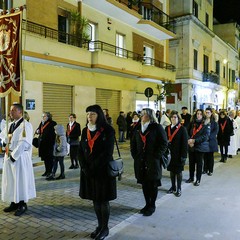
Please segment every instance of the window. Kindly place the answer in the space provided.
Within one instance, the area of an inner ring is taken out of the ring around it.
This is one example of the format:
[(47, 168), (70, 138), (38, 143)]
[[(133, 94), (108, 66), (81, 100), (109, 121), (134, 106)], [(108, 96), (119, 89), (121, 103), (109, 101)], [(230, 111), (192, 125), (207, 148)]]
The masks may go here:
[(197, 17), (198, 19), (198, 5), (194, 0), (193, 2), (193, 15)]
[(5, 0), (0, 0), (0, 9), (5, 10), (9, 10), (13, 7), (12, 0), (7, 0), (3, 1)]
[(144, 63), (147, 65), (153, 65), (152, 60), (154, 58), (153, 54), (154, 50), (153, 52), (153, 47), (148, 45), (144, 45), (143, 48), (143, 55)]
[(194, 50), (194, 69), (197, 70), (198, 68), (198, 52), (195, 48)]
[(206, 15), (206, 26), (209, 27), (209, 16), (207, 12)]
[(216, 61), (216, 69), (215, 70), (216, 74), (220, 75), (220, 61), (218, 61), (220, 60)]
[(223, 66), (223, 78), (226, 78), (226, 66)]
[(96, 41), (97, 27), (97, 25), (93, 23), (89, 23), (90, 27), (89, 30), (90, 28), (90, 34), (89, 32), (91, 42), (89, 42), (89, 51), (94, 51), (94, 45), (95, 47), (94, 41)]
[(66, 34), (68, 31), (68, 18), (65, 16), (58, 15), (58, 32), (59, 30), (58, 41), (60, 42), (65, 43), (69, 42), (67, 40), (67, 34)]
[(116, 35), (116, 55), (122, 57), (127, 57), (125, 56), (124, 55), (125, 39), (125, 35), (118, 33)]
[(208, 71), (209, 67), (209, 57), (206, 55), (204, 55), (203, 60), (204, 61), (203, 64), (203, 71), (204, 73), (208, 73), (209, 69)]

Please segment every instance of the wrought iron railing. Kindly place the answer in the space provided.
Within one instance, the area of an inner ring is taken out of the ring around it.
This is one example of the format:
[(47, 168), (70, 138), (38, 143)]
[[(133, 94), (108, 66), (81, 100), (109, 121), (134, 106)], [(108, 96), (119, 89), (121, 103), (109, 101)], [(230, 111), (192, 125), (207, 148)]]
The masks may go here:
[(134, 60), (140, 62), (145, 65), (151, 65), (159, 68), (163, 68), (168, 70), (175, 71), (175, 67), (173, 65), (154, 59), (148, 57), (144, 57), (140, 54), (130, 51), (126, 49), (115, 46), (105, 42), (99, 41), (91, 41), (77, 37), (73, 35), (63, 32), (35, 23), (28, 21), (24, 20), (22, 25), (23, 29), (27, 31), (32, 33), (37, 34), (45, 38), (50, 38), (66, 44), (73, 45), (79, 47), (88, 49), (90, 51), (104, 51), (112, 54), (119, 57), (125, 58), (129, 58)]
[(203, 72), (202, 77), (202, 81), (205, 82), (209, 82), (217, 84), (220, 84), (220, 78), (218, 74), (211, 72)]
[(127, 6), (129, 6), (127, 7), (136, 11), (140, 14), (142, 15), (143, 19), (148, 20), (150, 20), (163, 27), (172, 32), (175, 32), (174, 26), (175, 24), (175, 20), (165, 13), (160, 9), (155, 6), (154, 5), (152, 0), (115, 0), (117, 1)]

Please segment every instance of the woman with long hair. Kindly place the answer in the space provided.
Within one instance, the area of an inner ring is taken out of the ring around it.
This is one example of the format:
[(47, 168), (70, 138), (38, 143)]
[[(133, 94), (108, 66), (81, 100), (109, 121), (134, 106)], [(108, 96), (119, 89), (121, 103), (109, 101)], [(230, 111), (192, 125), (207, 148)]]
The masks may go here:
[[(189, 179), (185, 182), (189, 183), (193, 182), (195, 187), (200, 185), (200, 184), (202, 172), (203, 161), (203, 157), (205, 152), (209, 152), (209, 142), (208, 142), (210, 134), (210, 124), (205, 124), (205, 121), (206, 117), (204, 111), (205, 110), (200, 109), (199, 108), (193, 116), (189, 126), (188, 133), (189, 137), (188, 141), (189, 149)], [(196, 167), (196, 179), (195, 183), (194, 181), (194, 177), (195, 169)]]
[(92, 105), (86, 108), (87, 118), (87, 126), (83, 129), (81, 137), (79, 155), (79, 159), (81, 168), (80, 185), (80, 194), (79, 192), (80, 198), (92, 200), (95, 212), (97, 217), (98, 225), (95, 230), (91, 233), (90, 237), (99, 240), (104, 239), (109, 233), (108, 223), (110, 214), (110, 208), (109, 201), (116, 199), (117, 195), (116, 186), (116, 179), (108, 176), (108, 166), (113, 157), (115, 133), (114, 129), (108, 124), (103, 112), (103, 111), (99, 105)]

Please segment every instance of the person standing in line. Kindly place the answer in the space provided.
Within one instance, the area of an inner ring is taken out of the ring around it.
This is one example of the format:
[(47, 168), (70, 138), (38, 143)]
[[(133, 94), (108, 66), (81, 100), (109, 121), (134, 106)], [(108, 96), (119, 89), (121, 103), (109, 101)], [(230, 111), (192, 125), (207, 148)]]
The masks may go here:
[[(175, 193), (176, 198), (181, 196), (182, 171), (184, 170), (185, 161), (186, 162), (188, 146), (188, 137), (187, 132), (185, 127), (181, 126), (181, 119), (178, 113), (178, 112), (173, 110), (170, 115), (171, 123), (171, 125), (167, 126), (165, 129), (168, 139), (168, 143), (171, 153), (171, 159), (169, 165), (166, 170), (170, 171), (170, 174), (171, 181), (172, 187), (168, 190), (168, 194)], [(177, 181), (177, 188), (176, 185), (176, 179)]]
[(206, 118), (205, 123), (209, 123), (210, 125), (209, 147), (209, 152), (204, 153), (204, 159), (203, 174), (207, 173), (210, 176), (212, 176), (214, 167), (214, 152), (218, 152), (218, 149), (217, 136), (219, 128), (216, 116), (217, 115), (213, 113), (211, 108), (206, 108), (205, 110)]
[(92, 200), (98, 223), (97, 229), (91, 233), (90, 237), (99, 240), (103, 240), (109, 233), (108, 225), (110, 214), (110, 206), (109, 201), (116, 199), (117, 195), (116, 184), (116, 178), (113, 178), (108, 175), (108, 171), (109, 161), (113, 161), (113, 156), (115, 137), (115, 130), (108, 124), (103, 112), (103, 111), (99, 105), (92, 105), (86, 108), (87, 118), (87, 126), (83, 129), (80, 144), (79, 157), (81, 169), (80, 176), (80, 190), (79, 194), (81, 198)]
[(107, 109), (103, 109), (104, 114), (107, 120), (108, 124), (112, 126), (113, 124), (112, 118), (111, 118), (109, 114), (109, 110)]
[(50, 112), (43, 112), (41, 124), (40, 122), (39, 126), (35, 132), (35, 133), (39, 135), (39, 146), (38, 151), (42, 161), (44, 161), (45, 167), (45, 172), (41, 175), (47, 177), (51, 176), (53, 165), (53, 149), (55, 141), (55, 137), (56, 137), (54, 126), (58, 124), (56, 122), (52, 120), (52, 116)]
[(191, 114), (188, 113), (188, 108), (184, 106), (183, 108), (182, 106), (182, 115), (181, 113), (182, 123), (181, 123), (187, 130), (190, 123), (191, 119)]
[(188, 134), (189, 136), (188, 142), (189, 148), (189, 178), (186, 182), (186, 183), (190, 183), (194, 181), (195, 164), (196, 166), (196, 181), (194, 182), (194, 186), (199, 186), (201, 181), (203, 163), (203, 159), (204, 153), (209, 152), (209, 142), (208, 142), (210, 134), (210, 124), (205, 124), (205, 121), (206, 117), (203, 110), (202, 109), (198, 109), (195, 114), (194, 114), (191, 122), (190, 122)]
[[(64, 174), (65, 169), (64, 162), (64, 158), (67, 154), (67, 142), (65, 133), (64, 126), (59, 124), (54, 127), (56, 135), (56, 139), (55, 141), (53, 154), (54, 158), (52, 174), (46, 179), (49, 180), (55, 180), (65, 179), (65, 172)], [(59, 176), (55, 178), (56, 173), (58, 166), (58, 162), (60, 166), (60, 174)]]
[(119, 142), (125, 142), (125, 133), (127, 129), (127, 124), (124, 113), (125, 112), (121, 111), (117, 119), (117, 123), (119, 130)]
[(239, 127), (236, 120), (235, 119), (236, 114), (235, 110), (230, 110), (228, 114), (229, 118), (232, 122), (233, 126), (233, 133), (230, 137), (230, 144), (228, 148), (228, 157), (231, 158), (236, 155), (237, 155), (238, 146), (237, 139), (238, 141), (237, 134), (237, 130)]
[(78, 159), (79, 140), (79, 138), (81, 134), (81, 128), (79, 123), (77, 122), (76, 121), (76, 114), (72, 113), (69, 116), (69, 122), (67, 125), (67, 130), (66, 134), (67, 138), (67, 142), (69, 143), (70, 147), (70, 154), (71, 164), (69, 168), (70, 169), (75, 169), (79, 168)]
[(238, 126), (238, 129), (236, 130), (237, 140), (237, 153), (240, 152), (240, 112), (239, 109), (236, 113), (236, 115), (235, 120)]
[(169, 118), (171, 111), (170, 109), (167, 109), (165, 113), (162, 115), (160, 123), (164, 129), (171, 124), (170, 118)]
[(230, 138), (233, 133), (234, 129), (233, 128), (233, 124), (232, 122), (227, 115), (226, 111), (225, 110), (221, 110), (219, 113), (219, 121), (218, 119), (219, 129), (217, 137), (218, 143), (218, 144), (220, 147), (221, 158), (220, 162), (222, 162), (226, 163), (228, 154), (228, 147), (230, 144)]
[(139, 115), (138, 116), (137, 112), (134, 112), (132, 116), (132, 124), (131, 124), (129, 136), (130, 140), (130, 145), (131, 143), (132, 137), (134, 136), (134, 132), (138, 124), (139, 126), (140, 122)]
[(144, 108), (141, 112), (141, 124), (137, 125), (132, 138), (131, 145), (131, 154), (134, 160), (134, 167), (135, 177), (138, 183), (142, 184), (142, 189), (145, 200), (145, 206), (139, 212), (145, 216), (150, 216), (154, 213), (156, 208), (155, 203), (157, 198), (158, 190), (158, 186), (161, 186), (162, 168), (162, 162), (161, 158), (163, 153), (167, 150), (167, 137), (163, 127), (159, 124), (157, 119), (153, 110), (149, 108)]
[(31, 123), (23, 119), (23, 105), (15, 103), (11, 106), (10, 113), (11, 118), (14, 120), (11, 124), (8, 131), (8, 135), (7, 137), (5, 128), (1, 133), (0, 138), (6, 140), (8, 136), (8, 145), (6, 147), (6, 152), (4, 157), (2, 179), (2, 201), (11, 203), (9, 207), (4, 208), (3, 212), (10, 212), (15, 211), (14, 216), (20, 216), (27, 211), (27, 202), (31, 199), (36, 197), (35, 181), (34, 176), (32, 162), (32, 151), (33, 129)]

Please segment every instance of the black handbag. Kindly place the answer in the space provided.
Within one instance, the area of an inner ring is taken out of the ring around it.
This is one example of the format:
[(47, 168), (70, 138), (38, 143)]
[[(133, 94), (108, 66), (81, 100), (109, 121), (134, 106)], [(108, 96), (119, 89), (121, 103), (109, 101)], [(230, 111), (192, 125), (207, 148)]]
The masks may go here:
[(109, 162), (108, 169), (108, 175), (111, 177), (118, 177), (119, 182), (120, 181), (122, 177), (123, 171), (123, 161), (121, 157), (121, 156), (117, 142), (116, 137), (115, 140), (118, 153), (118, 156), (120, 156), (116, 159), (114, 159)]
[(39, 147), (39, 138), (38, 137), (34, 137), (32, 141), (32, 145), (37, 148)]
[(165, 170), (168, 166), (171, 160), (171, 152), (169, 148), (169, 146), (168, 146), (166, 151), (163, 153), (162, 158), (162, 165)]

